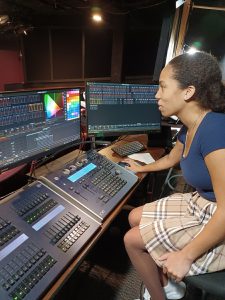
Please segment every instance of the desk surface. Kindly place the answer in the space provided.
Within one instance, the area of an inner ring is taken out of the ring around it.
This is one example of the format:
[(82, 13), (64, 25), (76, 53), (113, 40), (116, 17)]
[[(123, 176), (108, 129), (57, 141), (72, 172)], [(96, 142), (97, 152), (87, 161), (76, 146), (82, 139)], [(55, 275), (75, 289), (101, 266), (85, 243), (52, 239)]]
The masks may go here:
[[(149, 152), (155, 160), (156, 160), (162, 156), (164, 152), (164, 149), (162, 148), (157, 147), (151, 148), (147, 148), (148, 138), (148, 136), (144, 134), (140, 134), (142, 135), (135, 135), (127, 136), (124, 138), (116, 142), (116, 145), (122, 145), (132, 141), (137, 140), (141, 142), (145, 145), (147, 149), (145, 152)], [(104, 155), (108, 158), (114, 162), (118, 162), (122, 160), (122, 158), (111, 150), (112, 147), (115, 146), (115, 144), (113, 144), (109, 146), (101, 150), (100, 149), (100, 153)], [(139, 174), (138, 173), (139, 178), (143, 177), (143, 175)], [(144, 174), (145, 177), (147, 175), (145, 174)]]
[[(75, 258), (65, 271), (58, 279), (47, 293), (43, 296), (42, 300), (48, 300), (55, 296), (57, 292), (75, 271), (79, 266), (85, 257), (112, 222), (119, 213), (124, 205), (125, 205), (140, 183), (144, 178), (147, 174), (141, 173), (142, 174), (137, 174), (139, 178), (139, 182), (133, 188), (124, 198), (114, 210), (110, 214), (102, 224), (101, 229), (94, 237), (81, 251)], [(35, 176), (38, 177), (44, 175), (49, 172), (57, 169), (63, 166), (67, 162), (73, 160), (79, 154), (79, 150), (75, 150), (56, 160), (51, 162), (35, 171)], [(115, 162), (121, 161), (122, 159), (119, 155), (115, 154), (111, 149), (112, 146), (110, 146), (98, 151), (103, 155)], [(134, 140), (138, 140), (142, 142), (147, 145), (147, 135), (135, 135), (133, 136), (129, 136), (117, 142), (116, 144), (124, 144), (130, 141)], [(161, 148), (151, 148), (145, 152), (150, 152), (154, 159), (158, 159), (163, 154), (164, 150)]]

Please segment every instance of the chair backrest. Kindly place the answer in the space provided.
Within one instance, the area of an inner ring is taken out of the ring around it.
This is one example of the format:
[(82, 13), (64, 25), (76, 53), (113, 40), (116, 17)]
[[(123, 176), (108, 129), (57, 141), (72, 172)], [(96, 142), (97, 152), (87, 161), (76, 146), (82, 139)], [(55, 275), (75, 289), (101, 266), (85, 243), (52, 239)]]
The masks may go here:
[(225, 299), (225, 269), (221, 271), (193, 276), (189, 276), (184, 279), (184, 280), (187, 285), (191, 285), (203, 291), (203, 296), (201, 300), (206, 299), (206, 295), (208, 294), (217, 297), (221, 297), (221, 299)]

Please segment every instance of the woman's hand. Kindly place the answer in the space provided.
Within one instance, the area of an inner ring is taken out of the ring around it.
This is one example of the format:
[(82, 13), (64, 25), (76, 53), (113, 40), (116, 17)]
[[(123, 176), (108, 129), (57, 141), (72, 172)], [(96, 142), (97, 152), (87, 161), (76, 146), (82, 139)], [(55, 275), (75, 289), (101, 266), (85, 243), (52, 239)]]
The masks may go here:
[(126, 166), (126, 169), (136, 172), (143, 172), (143, 166), (139, 165), (135, 160), (128, 158), (127, 158), (122, 161), (124, 161), (130, 165), (131, 166)]
[(193, 262), (185, 256), (185, 254), (181, 251), (177, 251), (175, 252), (169, 252), (161, 256), (159, 259), (163, 266), (163, 270), (164, 274), (167, 274), (167, 276), (177, 282), (181, 281), (186, 274), (187, 274), (190, 269), (191, 265)]

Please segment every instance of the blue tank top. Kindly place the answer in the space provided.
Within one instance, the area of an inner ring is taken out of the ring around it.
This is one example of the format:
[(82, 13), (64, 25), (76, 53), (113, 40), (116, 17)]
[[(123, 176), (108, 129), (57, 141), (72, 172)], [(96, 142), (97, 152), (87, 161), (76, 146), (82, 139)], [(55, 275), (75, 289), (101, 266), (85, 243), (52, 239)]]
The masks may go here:
[[(209, 112), (204, 118), (198, 128), (193, 139), (188, 155), (185, 157), (182, 156), (180, 163), (181, 168), (185, 181), (190, 185), (195, 188), (200, 195), (206, 199), (212, 201), (216, 201), (215, 196), (212, 185), (211, 179), (206, 165), (204, 159), (207, 154), (216, 150), (221, 149), (225, 149), (225, 114), (213, 112)], [(178, 135), (178, 138), (181, 143), (185, 144), (187, 128), (183, 125)]]

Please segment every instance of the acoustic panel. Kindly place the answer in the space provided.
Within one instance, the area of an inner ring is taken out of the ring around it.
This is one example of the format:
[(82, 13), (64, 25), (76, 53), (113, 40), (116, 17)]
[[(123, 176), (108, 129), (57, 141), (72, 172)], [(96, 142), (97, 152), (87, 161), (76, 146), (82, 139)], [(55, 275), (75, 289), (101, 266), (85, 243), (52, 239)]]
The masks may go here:
[(23, 38), (24, 52), (24, 59), (26, 71), (26, 77), (27, 81), (44, 80), (50, 80), (51, 78), (50, 52), (49, 45), (49, 35), (47, 29), (34, 29), (31, 34), (28, 35)]
[(112, 30), (102, 30), (87, 30), (85, 33), (85, 78), (105, 77), (109, 77), (111, 73), (111, 66), (112, 44)]
[(71, 29), (65, 28), (63, 29), (55, 29), (51, 30), (52, 50), (53, 72), (53, 79), (71, 79), (82, 78), (82, 31), (78, 29)]

